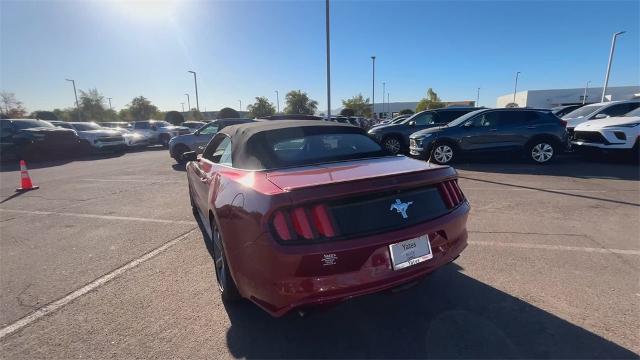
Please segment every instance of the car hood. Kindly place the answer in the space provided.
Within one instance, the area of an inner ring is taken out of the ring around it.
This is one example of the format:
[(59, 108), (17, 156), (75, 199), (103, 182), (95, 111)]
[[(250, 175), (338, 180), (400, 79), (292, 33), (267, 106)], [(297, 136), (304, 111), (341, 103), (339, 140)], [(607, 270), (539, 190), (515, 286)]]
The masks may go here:
[(425, 134), (429, 134), (438, 133), (449, 127), (446, 126), (438, 126), (426, 129), (414, 133), (409, 137), (414, 138), (419, 138), (425, 135)]
[(599, 119), (587, 121), (580, 124), (576, 126), (576, 130), (594, 130), (610, 126), (622, 125), (631, 123), (635, 123), (640, 122), (640, 117), (611, 117), (609, 118)]
[(193, 142), (195, 135), (193, 133), (189, 134), (181, 135), (171, 138), (171, 143), (181, 142), (189, 144)]
[(89, 130), (87, 131), (78, 131), (79, 134), (94, 136), (111, 136), (118, 135), (121, 133), (120, 132), (112, 130)]
[(170, 125), (172, 126), (168, 126), (162, 127), (160, 128), (163, 129), (170, 131), (182, 131), (186, 130), (188, 131), (192, 130), (187, 127), (179, 126)]
[(23, 132), (30, 133), (58, 133), (75, 132), (74, 130), (56, 127), (35, 127), (33, 128), (22, 129), (19, 131)]
[(381, 132), (404, 129), (408, 127), (408, 125), (402, 124), (381, 124), (371, 129), (370, 131)]
[(368, 179), (436, 169), (443, 167), (438, 165), (432, 164), (402, 156), (389, 156), (386, 157), (340, 162), (293, 168), (270, 171), (266, 175), (269, 181), (283, 190), (288, 191), (300, 188), (329, 184), (333, 183)]

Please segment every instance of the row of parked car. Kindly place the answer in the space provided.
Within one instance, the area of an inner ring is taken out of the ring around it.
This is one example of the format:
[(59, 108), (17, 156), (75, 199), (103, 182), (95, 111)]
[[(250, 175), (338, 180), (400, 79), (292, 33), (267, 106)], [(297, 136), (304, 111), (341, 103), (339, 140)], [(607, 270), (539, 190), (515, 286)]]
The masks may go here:
[(545, 163), (551, 161), (558, 153), (568, 150), (631, 150), (637, 154), (640, 128), (640, 99), (575, 106), (572, 111), (566, 112), (567, 108), (555, 109), (511, 108), (492, 109), (484, 108), (446, 108), (422, 111), (411, 116), (394, 118), (387, 123), (374, 126), (367, 132), (391, 153), (407, 153), (412, 156), (431, 160), (438, 163), (447, 164), (464, 155), (522, 152), (535, 163)]
[(93, 122), (76, 122), (48, 121), (37, 119), (0, 119), (0, 159), (38, 159), (46, 155), (58, 155), (72, 153), (79, 151), (84, 152), (108, 151), (113, 152), (124, 151), (129, 148), (136, 148), (159, 144), (168, 146), (170, 139), (176, 136), (192, 133), (192, 129), (204, 126), (205, 122), (194, 122), (182, 124), (188, 126), (174, 126), (167, 122), (154, 120), (138, 121), (132, 123), (118, 122), (97, 123)]

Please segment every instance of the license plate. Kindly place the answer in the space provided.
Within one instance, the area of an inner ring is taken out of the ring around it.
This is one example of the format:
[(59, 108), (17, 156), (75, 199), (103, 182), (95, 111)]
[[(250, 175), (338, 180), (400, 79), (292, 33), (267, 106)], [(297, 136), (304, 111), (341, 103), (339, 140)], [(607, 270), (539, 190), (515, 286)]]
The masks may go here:
[(393, 269), (398, 270), (420, 263), (433, 258), (433, 256), (429, 240), (428, 235), (424, 235), (417, 238), (412, 239), (389, 245), (389, 249), (391, 256)]

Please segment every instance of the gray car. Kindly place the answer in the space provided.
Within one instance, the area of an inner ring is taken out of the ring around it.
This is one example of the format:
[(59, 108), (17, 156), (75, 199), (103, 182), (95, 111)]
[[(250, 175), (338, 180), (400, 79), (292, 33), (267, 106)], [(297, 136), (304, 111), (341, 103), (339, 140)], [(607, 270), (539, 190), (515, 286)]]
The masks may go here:
[(169, 142), (169, 150), (170, 156), (180, 163), (182, 163), (182, 156), (185, 152), (194, 151), (198, 154), (201, 154), (212, 137), (220, 130), (227, 126), (252, 122), (255, 120), (249, 119), (219, 119), (211, 122), (202, 127), (191, 134), (182, 135), (171, 138)]

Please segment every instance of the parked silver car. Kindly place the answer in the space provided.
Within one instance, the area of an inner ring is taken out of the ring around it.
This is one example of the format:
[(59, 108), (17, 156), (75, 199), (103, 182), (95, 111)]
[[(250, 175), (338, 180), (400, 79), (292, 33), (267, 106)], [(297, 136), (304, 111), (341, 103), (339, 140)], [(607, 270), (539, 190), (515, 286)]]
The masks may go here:
[(194, 151), (198, 154), (202, 153), (204, 149), (212, 137), (220, 130), (227, 126), (252, 122), (255, 120), (249, 119), (218, 119), (207, 124), (191, 134), (182, 135), (171, 138), (169, 142), (169, 152), (171, 157), (175, 159), (178, 163), (182, 163), (182, 156), (185, 152)]
[(113, 151), (123, 151), (126, 146), (123, 135), (119, 132), (111, 129), (105, 128), (93, 122), (73, 122), (51, 121), (51, 123), (58, 127), (75, 130), (81, 140), (81, 145), (85, 147), (88, 150)]
[(146, 121), (137, 121), (133, 123), (133, 131), (144, 135), (153, 144), (161, 144), (166, 147), (169, 143), (169, 140), (173, 137), (185, 134), (189, 134), (191, 131), (189, 128), (180, 126), (175, 126), (165, 121), (155, 120), (148, 120)]

